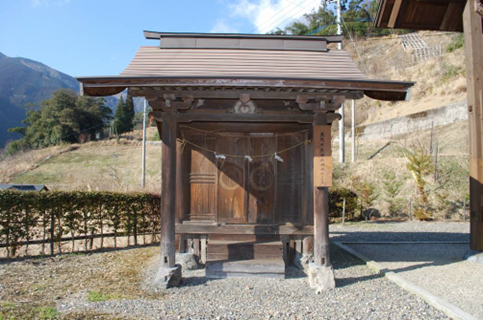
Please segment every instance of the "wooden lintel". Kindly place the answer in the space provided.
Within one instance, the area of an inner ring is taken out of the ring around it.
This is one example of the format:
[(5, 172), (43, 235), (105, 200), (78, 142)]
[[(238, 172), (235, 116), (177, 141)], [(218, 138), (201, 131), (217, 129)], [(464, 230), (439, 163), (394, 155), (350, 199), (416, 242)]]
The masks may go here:
[(394, 5), (392, 9), (388, 23), (388, 28), (394, 28), (396, 24), (397, 19), (400, 11), (403, 0), (395, 0)]
[[(182, 123), (197, 122), (246, 122), (269, 123), (289, 123), (312, 124), (314, 121), (314, 115), (306, 113), (307, 114), (234, 114), (212, 113), (177, 113), (176, 115), (177, 121)], [(163, 112), (157, 111), (149, 112), (149, 117), (159, 122), (163, 122)], [(327, 113), (325, 115), (328, 124), (329, 124), (336, 120), (340, 120), (341, 115), (337, 113)]]
[(185, 113), (181, 114), (177, 114), (177, 118), (179, 122), (207, 121), (214, 122), (263, 122), (267, 123), (274, 122), (290, 122), (307, 123), (311, 123), (313, 118), (311, 115), (307, 114), (200, 114)]
[(353, 99), (355, 100), (363, 98), (364, 94), (363, 91), (356, 90), (343, 93), (339, 93), (336, 89), (334, 93), (329, 92), (325, 93), (321, 92), (307, 93), (299, 94), (293, 91), (289, 92), (274, 92), (256, 91), (252, 90), (248, 91), (242, 89), (236, 90), (214, 91), (190, 91), (182, 92), (156, 90), (157, 87), (147, 90), (133, 90), (131, 95), (141, 97), (149, 97), (155, 100), (163, 100), (163, 94), (167, 93), (174, 94), (183, 99), (183, 95), (187, 94), (191, 95), (193, 99), (232, 99), (239, 100), (241, 94), (250, 94), (250, 100), (292, 100), (303, 99), (320, 101), (321, 100), (333, 101), (333, 96), (342, 96), (346, 99)]
[(282, 225), (223, 225), (219, 226), (216, 224), (176, 224), (176, 233), (181, 234), (269, 234), (292, 235), (313, 235), (314, 231), (313, 226), (309, 225), (300, 226)]

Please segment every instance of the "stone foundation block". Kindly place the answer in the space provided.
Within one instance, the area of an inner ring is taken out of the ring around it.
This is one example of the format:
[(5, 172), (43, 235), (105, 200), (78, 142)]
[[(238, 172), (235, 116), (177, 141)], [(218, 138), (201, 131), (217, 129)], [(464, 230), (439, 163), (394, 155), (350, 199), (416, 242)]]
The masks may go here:
[(310, 263), (308, 269), (308, 273), (309, 283), (311, 288), (316, 289), (316, 293), (318, 294), (324, 291), (334, 289), (335, 287), (335, 279), (333, 270), (332, 266), (320, 266), (313, 264), (315, 263)]
[(181, 284), (182, 276), (182, 269), (181, 265), (177, 264), (172, 268), (161, 267), (158, 271), (156, 277), (154, 281), (155, 286), (161, 289), (166, 289), (172, 287), (178, 286)]
[(176, 263), (180, 265), (181, 265), (183, 270), (192, 270), (199, 269), (201, 266), (198, 261), (198, 258), (195, 254), (191, 253), (176, 253)]
[(464, 255), (463, 259), (468, 261), (471, 262), (481, 264), (483, 265), (483, 252), (479, 251), (470, 250)]

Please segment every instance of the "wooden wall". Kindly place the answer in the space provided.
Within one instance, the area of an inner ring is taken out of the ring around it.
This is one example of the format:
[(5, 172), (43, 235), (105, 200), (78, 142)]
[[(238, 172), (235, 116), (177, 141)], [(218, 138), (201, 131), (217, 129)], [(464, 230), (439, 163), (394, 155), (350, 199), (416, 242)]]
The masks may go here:
[[(224, 123), (223, 128), (214, 133), (207, 133), (190, 129), (181, 129), (181, 136), (190, 142), (185, 145), (179, 158), (185, 171), (181, 180), (183, 191), (181, 222), (188, 223), (213, 222), (231, 224), (310, 224), (313, 220), (310, 213), (312, 198), (310, 190), (310, 167), (307, 155), (308, 146), (302, 145), (279, 154), (283, 161), (277, 161), (274, 156), (260, 158), (256, 155), (273, 154), (307, 141), (308, 131), (282, 132), (266, 132), (266, 126), (262, 125), (258, 129), (252, 127), (250, 132), (231, 132)], [(226, 159), (216, 158), (212, 151), (227, 156)], [(254, 159), (251, 163), (243, 157), (250, 154)]]

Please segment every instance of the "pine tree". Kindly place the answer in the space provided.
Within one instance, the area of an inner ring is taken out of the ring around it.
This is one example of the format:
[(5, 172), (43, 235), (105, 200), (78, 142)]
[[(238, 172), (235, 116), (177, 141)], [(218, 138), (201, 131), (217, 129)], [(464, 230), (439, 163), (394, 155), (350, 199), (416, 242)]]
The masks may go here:
[(125, 116), (125, 106), (123, 98), (121, 96), (117, 106), (114, 118), (114, 132), (117, 134), (121, 134), (125, 132), (126, 132), (125, 127), (126, 127), (124, 122)]
[(126, 127), (127, 131), (132, 131), (133, 129), (133, 122), (135, 114), (134, 108), (133, 97), (128, 95), (125, 103), (125, 111), (126, 123)]

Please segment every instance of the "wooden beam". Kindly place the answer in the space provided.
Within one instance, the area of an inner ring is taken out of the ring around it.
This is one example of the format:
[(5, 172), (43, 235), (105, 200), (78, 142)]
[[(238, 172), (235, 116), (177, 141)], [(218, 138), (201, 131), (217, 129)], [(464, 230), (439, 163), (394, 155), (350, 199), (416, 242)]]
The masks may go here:
[(175, 266), (175, 231), (176, 209), (176, 158), (177, 138), (176, 134), (177, 130), (176, 118), (173, 112), (165, 112), (162, 116), (163, 120), (162, 131), (161, 135), (162, 139), (162, 182), (161, 205), (161, 242), (160, 246), (161, 256), (161, 267), (171, 268)]
[[(233, 99), (238, 100), (241, 94), (249, 94), (251, 100), (295, 100), (299, 94), (295, 91), (287, 92), (270, 92), (240, 89), (220, 91), (180, 91), (166, 91), (156, 90), (157, 86), (147, 90), (139, 88), (136, 90), (130, 89), (134, 97), (135, 96), (147, 96), (153, 98), (158, 97), (162, 98), (164, 93), (175, 94), (178, 96), (189, 93), (193, 99)], [(304, 95), (308, 97), (309, 100), (314, 100), (318, 98), (321, 98), (329, 100), (334, 96), (341, 96), (347, 99), (361, 99), (364, 95), (363, 91), (349, 91), (341, 94), (338, 89), (334, 89), (333, 92), (328, 92), (326, 93), (322, 92), (304, 93)]]
[(251, 235), (255, 234), (266, 235), (314, 235), (314, 230), (313, 226), (309, 225), (296, 226), (290, 225), (258, 225), (254, 224), (244, 225), (243, 224), (231, 225), (205, 224), (176, 224), (176, 233), (191, 234), (240, 234)]
[(394, 5), (392, 9), (388, 24), (388, 28), (394, 28), (396, 24), (397, 19), (400, 11), (403, 0), (395, 0)]
[(448, 4), (448, 5), (440, 26), (440, 30), (445, 31), (457, 31), (459, 23), (458, 19), (455, 19), (455, 17), (460, 17), (464, 9), (464, 3), (456, 3), (452, 2)]
[(463, 16), (465, 43), (466, 70), (467, 82), (468, 104), (470, 167), (470, 247), (472, 250), (483, 251), (483, 146), (483, 79), (483, 40), (482, 19), (477, 10), (478, 1), (468, 1)]
[[(176, 118), (178, 123), (201, 122), (246, 122), (269, 123), (282, 123), (287, 122), (298, 123), (302, 124), (313, 123), (313, 114), (231, 114), (209, 113), (176, 113)], [(164, 112), (155, 111), (149, 113), (149, 117), (161, 122), (165, 121), (163, 117)], [(327, 122), (330, 123), (337, 119), (340, 119), (340, 114), (334, 113), (330, 113), (326, 115)]]

